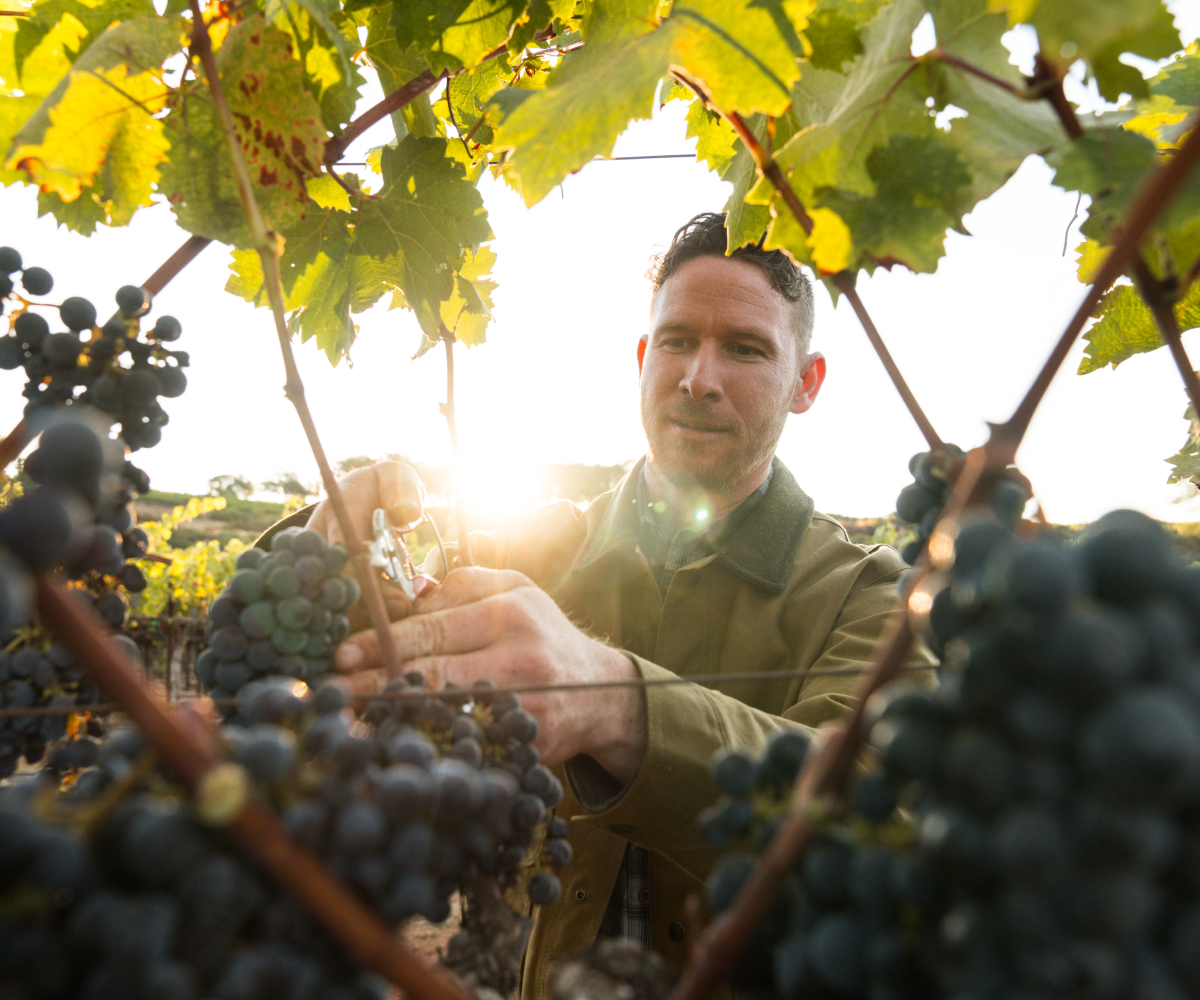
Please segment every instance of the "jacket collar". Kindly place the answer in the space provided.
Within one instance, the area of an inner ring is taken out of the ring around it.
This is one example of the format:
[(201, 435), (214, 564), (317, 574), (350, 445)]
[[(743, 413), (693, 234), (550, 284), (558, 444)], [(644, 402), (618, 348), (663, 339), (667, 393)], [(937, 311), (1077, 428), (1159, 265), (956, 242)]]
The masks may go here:
[[(803, 491), (784, 464), (775, 457), (771, 480), (765, 495), (743, 522), (715, 544), (719, 559), (746, 580), (775, 592), (782, 592), (790, 577), (795, 557), (814, 515), (814, 503)], [(634, 559), (638, 534), (637, 487), (645, 460), (643, 456), (624, 477), (610, 496), (592, 538), (578, 558), (573, 574), (578, 578), (590, 574), (615, 558)]]

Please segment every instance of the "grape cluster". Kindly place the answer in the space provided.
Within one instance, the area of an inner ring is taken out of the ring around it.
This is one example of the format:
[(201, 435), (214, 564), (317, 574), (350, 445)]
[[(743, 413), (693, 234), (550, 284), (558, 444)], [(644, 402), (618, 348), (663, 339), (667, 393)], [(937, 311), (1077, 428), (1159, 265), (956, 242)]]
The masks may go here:
[(315, 531), (294, 528), (281, 531), (272, 538), (270, 553), (254, 547), (238, 555), (235, 572), (224, 591), (209, 607), (207, 634), (209, 646), (196, 661), (196, 675), (216, 698), (232, 698), (254, 679), (278, 674), (309, 682), (331, 670), (334, 648), (351, 632), (347, 611), (361, 596), (357, 581), (343, 572), (347, 556), (342, 546), (331, 546)]
[[(79, 835), (84, 823), (52, 823), (36, 817), (32, 798), (53, 795), (52, 786), (22, 778), (0, 796), (0, 994), (40, 1000), (277, 1000), (288, 997), (327, 1000), (381, 1000), (390, 995), (386, 984), (358, 968), (290, 898), (241, 860), (220, 835), (198, 823), (179, 797), (137, 791), (97, 816), (86, 840)], [(70, 806), (86, 809), (104, 787), (130, 773), (145, 750), (138, 734), (123, 729), (98, 746), (91, 740), (75, 741), (77, 759), (92, 757), (97, 764), (82, 772), (55, 812), (71, 816)]]
[[(0, 338), (0, 369), (25, 368), (26, 417), (46, 407), (83, 404), (100, 409), (121, 424), (121, 437), (132, 451), (157, 444), (168, 418), (157, 397), (176, 398), (185, 391), (187, 380), (183, 369), (190, 363), (186, 352), (168, 350), (164, 345), (178, 339), (182, 329), (175, 317), (160, 316), (141, 341), (141, 317), (150, 309), (150, 294), (136, 286), (123, 286), (116, 294), (118, 313), (99, 328), (97, 310), (89, 300), (76, 296), (67, 298), (56, 308), (67, 331), (53, 332), (44, 316), (26, 308), (12, 319), (10, 335)], [(20, 262), (20, 255), (10, 248), (0, 248), (0, 256), (11, 255), (6, 263)], [(29, 292), (29, 273), (41, 269), (27, 269), (22, 281)], [(34, 285), (49, 292), (49, 283)]]
[[(0, 626), (0, 704), (9, 709), (87, 707), (101, 701), (95, 686), (86, 680), (68, 649), (31, 621), (33, 608), (29, 600), (11, 601), (10, 594), (28, 594), (31, 588), (28, 570), (62, 566), (72, 578), (84, 579), (88, 587), (73, 591), (116, 629), (123, 624), (127, 608), (119, 587), (137, 594), (147, 586), (142, 570), (128, 558), (145, 554), (148, 536), (131, 522), (120, 447), (103, 436), (108, 421), (82, 409), (46, 428), (24, 469), (38, 485), (0, 511), (0, 538), (8, 550), (0, 564), (0, 594), (4, 595)], [(9, 716), (0, 719), (0, 777), (12, 773), (22, 754), (31, 764), (41, 759), (47, 741), (62, 736), (67, 716)], [(133, 643), (117, 636), (131, 654), (137, 655)]]
[[(388, 995), (381, 985), (359, 971), (305, 914), (261, 879), (169, 791), (169, 776), (138, 771), (147, 749), (136, 729), (118, 729), (101, 742), (85, 738), (59, 743), (49, 752), (42, 788), (67, 788), (53, 813), (69, 820), (61, 829), (33, 820), (34, 782), (27, 778), (0, 794), (0, 987), (22, 987), (31, 998), (273, 1000), (280, 996), (367, 1000)], [(482, 682), (472, 690), (427, 691), (415, 674), (369, 705), (366, 725), (355, 720), (340, 689), (327, 685), (313, 693), (279, 678), (255, 682), (233, 722), (218, 731), (226, 753), (244, 767), (294, 839), (318, 853), (358, 896), (391, 925), (417, 914), (438, 922), (450, 914), (449, 896), (481, 873), (504, 892), (531, 869), (563, 866), (570, 858), (566, 821), (547, 815), (563, 794), (558, 780), (536, 761), (537, 723), (509, 696)], [(87, 809), (116, 788), (124, 793), (118, 804), (106, 807), (87, 841), (75, 839), (71, 808)], [(528, 882), (530, 897), (545, 904), (559, 895), (557, 876), (540, 870)]]
[[(915, 537), (902, 547), (901, 556), (911, 565), (915, 564), (928, 542), (940, 517), (965, 458), (964, 450), (953, 444), (946, 444), (935, 450), (914, 455), (908, 464), (915, 481), (901, 491), (896, 500), (896, 518), (915, 527)], [(1009, 468), (991, 487), (990, 506), (995, 517), (1003, 524), (1015, 528), (1032, 493), (1027, 479), (1014, 468)]]
[[(450, 896), (478, 870), (506, 888), (516, 883), (531, 845), (546, 823), (543, 856), (551, 867), (561, 867), (572, 857), (564, 820), (545, 816), (562, 798), (561, 783), (537, 759), (537, 724), (511, 694), (496, 693), (485, 683), (470, 692), (452, 687), (437, 693), (426, 688), (420, 674), (409, 674), (368, 705), (360, 725), (343, 711), (347, 701), (340, 689), (325, 684), (306, 704), (277, 680), (257, 682), (257, 690), (247, 691), (237, 722), (221, 729), (236, 759), (276, 799), (292, 837), (317, 853), (389, 923), (417, 914), (438, 923), (450, 914)], [(556, 900), (561, 887), (553, 873), (542, 871), (532, 876), (527, 889), (532, 901), (544, 906)], [(296, 794), (302, 773), (311, 781), (314, 772), (323, 776), (317, 794)]]
[[(894, 815), (896, 796), (876, 777), (862, 779), (852, 795), (852, 821), (827, 822), (788, 876), (730, 978), (738, 996), (766, 1000), (806, 997), (882, 1000), (922, 1000), (931, 995), (927, 965), (909, 940), (929, 902), (932, 877), (918, 862), (893, 848), (905, 834), (903, 823)], [(790, 807), (792, 787), (809, 745), (806, 735), (782, 730), (769, 741), (760, 759), (732, 749), (715, 757), (710, 772), (724, 796), (699, 816), (700, 833), (713, 847), (743, 846), (724, 855), (712, 871), (706, 887), (707, 903), (715, 916), (728, 910)]]
[[(5, 708), (15, 709), (39, 707), (77, 707), (81, 711), (102, 701), (100, 692), (86, 677), (65, 645), (55, 642), (42, 649), (49, 640), (31, 643), (19, 642), (12, 651), (0, 648), (0, 700)], [(67, 734), (68, 718), (67, 714), (49, 714), (44, 716), (16, 715), (0, 719), (0, 777), (7, 777), (14, 772), (22, 756), (32, 765), (43, 759), (48, 743), (62, 738)], [(98, 735), (103, 731), (96, 720), (89, 720), (89, 730)]]
[(1078, 547), (1065, 547), (1048, 535), (1024, 544), (995, 522), (968, 523), (958, 535), (950, 584), (935, 597), (929, 623), (946, 661), (942, 686), (933, 694), (906, 692), (891, 699), (871, 733), (892, 789), (917, 811), (921, 859), (935, 875), (944, 911), (931, 938), (942, 988), (948, 996), (1182, 999), (1200, 993), (1200, 568), (1178, 565), (1162, 527), (1140, 514), (1122, 510), (1099, 520)]

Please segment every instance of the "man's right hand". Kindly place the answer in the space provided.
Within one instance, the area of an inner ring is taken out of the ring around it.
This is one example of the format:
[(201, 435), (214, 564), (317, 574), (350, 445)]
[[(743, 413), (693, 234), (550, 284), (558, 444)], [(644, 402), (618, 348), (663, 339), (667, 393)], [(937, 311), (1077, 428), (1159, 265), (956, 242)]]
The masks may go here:
[[(416, 471), (404, 463), (389, 461), (354, 470), (339, 480), (339, 487), (351, 522), (363, 541), (373, 538), (372, 518), (375, 510), (382, 507), (389, 515), (396, 526), (403, 526), (419, 520), (423, 513), (424, 487)], [(326, 498), (319, 503), (309, 519), (307, 527), (323, 535), (330, 544), (347, 545), (330, 500)], [(398, 588), (386, 584), (383, 589), (389, 617), (395, 620), (406, 616), (410, 610), (410, 602)], [(357, 621), (360, 616), (351, 613), (352, 624), (364, 628), (365, 623)]]

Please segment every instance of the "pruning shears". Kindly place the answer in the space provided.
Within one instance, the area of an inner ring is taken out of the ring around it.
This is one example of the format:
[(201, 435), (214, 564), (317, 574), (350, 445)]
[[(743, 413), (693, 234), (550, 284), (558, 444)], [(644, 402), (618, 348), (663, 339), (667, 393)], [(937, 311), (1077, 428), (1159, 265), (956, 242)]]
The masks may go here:
[(387, 512), (381, 508), (374, 510), (372, 519), (373, 539), (368, 544), (371, 565), (380, 569), (388, 580), (398, 587), (411, 601), (417, 596), (413, 581), (417, 576), (413, 566), (411, 555), (403, 537), (403, 532), (395, 526)]

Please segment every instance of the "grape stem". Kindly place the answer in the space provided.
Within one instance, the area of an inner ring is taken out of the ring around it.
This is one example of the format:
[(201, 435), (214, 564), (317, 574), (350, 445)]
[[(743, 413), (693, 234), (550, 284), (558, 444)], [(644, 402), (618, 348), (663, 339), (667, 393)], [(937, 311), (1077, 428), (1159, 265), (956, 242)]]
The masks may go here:
[[(228, 827), (246, 851), (289, 892), (305, 905), (352, 956), (420, 1000), (475, 1000), (459, 983), (442, 971), (429, 967), (397, 938), (334, 877), (317, 857), (292, 842), (271, 810), (250, 797)], [(221, 760), (200, 718), (186, 709), (169, 714), (148, 692), (132, 664), (111, 641), (99, 617), (48, 576), (37, 579), (38, 614), (44, 623), (58, 635), (101, 688), (117, 701), (168, 768), (193, 790)]]
[[(441, 323), (440, 336), (446, 351), (446, 377), (447, 381), (446, 402), (438, 406), (447, 421), (452, 450), (456, 499), (456, 518), (458, 530), (458, 565), (463, 566), (475, 565), (471, 556), (469, 538), (469, 520), (465, 502), (458, 433), (456, 424), (455, 395), (454, 345), (457, 336)], [(450, 567), (446, 564), (443, 571), (448, 571)]]
[[(1142, 186), (1096, 276), (1084, 299), (1025, 396), (1007, 422), (993, 427), (988, 446), (995, 462), (1007, 464), (1012, 461), (1037, 408), (1075, 341), (1113, 282), (1131, 267), (1141, 241), (1154, 221), (1166, 207), (1200, 160), (1200, 128), (1193, 119), (1192, 126), (1172, 157), (1156, 169)], [(1069, 116), (1063, 122), (1069, 134), (1073, 134), (1067, 121), (1076, 121), (1068, 103)], [(1057, 112), (1059, 106), (1047, 95)]]
[[(435, 86), (439, 82), (457, 74), (460, 70), (452, 74), (447, 69), (436, 75), (426, 70), (391, 93), (347, 125), (342, 135), (331, 139), (326, 145), (323, 163), (330, 165), (336, 163), (351, 143), (370, 127)], [(556, 35), (552, 25), (546, 29), (537, 33), (531, 41), (543, 41)], [(507, 52), (507, 47), (502, 45), (483, 56), (481, 63)]]
[[(849, 271), (843, 270), (832, 275), (825, 275), (850, 302), (853, 309), (892, 382), (931, 449), (941, 447), (943, 442), (914, 396), (856, 290), (854, 277)], [(679, 71), (673, 71), (673, 75), (696, 94), (712, 110), (723, 117), (733, 127), (747, 150), (754, 159), (759, 173), (770, 181), (806, 233), (811, 235), (813, 222), (778, 165), (737, 112), (725, 112), (715, 106), (701, 88)]]
[(226, 140), (242, 205), (250, 229), (253, 244), (259, 255), (285, 370), (284, 394), (296, 409), (354, 566), (380, 646), (382, 657), (392, 676), (401, 676), (402, 665), (390, 624), (378, 576), (369, 565), (369, 553), (349, 513), (325, 453), (307, 403), (303, 384), (296, 366), (284, 312), (284, 302), (278, 258), (281, 240), (266, 229), (254, 193), (212, 51), (211, 41), (197, 0), (190, 0), (193, 19), (192, 50), (202, 64), (222, 132)]
[(1194, 413), (1200, 419), (1200, 381), (1183, 345), (1180, 330), (1174, 308), (1174, 296), (1169, 294), (1167, 284), (1155, 278), (1144, 259), (1139, 255), (1133, 258), (1132, 266), (1133, 278), (1138, 291), (1149, 307), (1163, 340), (1168, 346), (1182, 378)]

